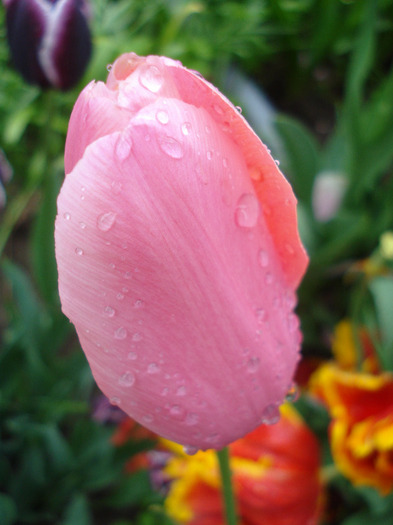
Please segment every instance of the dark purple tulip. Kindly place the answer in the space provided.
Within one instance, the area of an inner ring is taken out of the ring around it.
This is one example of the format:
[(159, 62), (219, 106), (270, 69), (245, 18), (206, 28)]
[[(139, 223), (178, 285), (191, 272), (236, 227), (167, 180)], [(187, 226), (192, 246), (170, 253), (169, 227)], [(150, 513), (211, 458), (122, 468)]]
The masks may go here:
[(86, 5), (84, 0), (3, 0), (6, 8), (7, 35), (12, 56), (16, 68), (27, 82), (38, 85), (44, 88), (51, 87), (66, 90), (74, 86), (82, 76), (90, 58), (91, 52), (91, 38), (86, 15)]
[(0, 148), (0, 211), (5, 204), (6, 196), (4, 186), (7, 182), (11, 179), (13, 171), (11, 166), (8, 161), (3, 151)]

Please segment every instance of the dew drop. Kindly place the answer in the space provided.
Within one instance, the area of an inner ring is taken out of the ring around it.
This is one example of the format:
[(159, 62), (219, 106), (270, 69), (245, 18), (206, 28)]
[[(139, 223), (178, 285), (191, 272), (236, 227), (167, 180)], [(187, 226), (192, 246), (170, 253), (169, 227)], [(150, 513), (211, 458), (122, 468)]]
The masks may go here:
[(213, 152), (209, 150), (206, 155), (208, 160), (212, 160), (213, 156)]
[(197, 425), (199, 422), (199, 416), (198, 414), (193, 412), (189, 412), (186, 416), (186, 420), (185, 421), (186, 425), (191, 426)]
[(242, 108), (240, 106), (236, 106), (236, 110), (241, 114), (242, 112)]
[(162, 151), (167, 155), (172, 158), (177, 159), (181, 159), (184, 155), (183, 147), (177, 140), (169, 136), (159, 137), (159, 144)]
[(226, 168), (228, 167), (228, 160), (225, 156), (222, 160), (223, 167)]
[(135, 381), (135, 377), (133, 373), (128, 371), (127, 371), (120, 377), (118, 382), (120, 386), (129, 388), (130, 387), (134, 385)]
[(261, 169), (257, 166), (253, 166), (249, 171), (251, 179), (257, 181), (258, 181), (262, 179), (262, 173)]
[(110, 402), (112, 405), (119, 406), (121, 403), (121, 401), (119, 397), (115, 396), (110, 398)]
[(127, 159), (131, 153), (132, 145), (131, 139), (121, 134), (118, 139), (115, 146), (115, 153), (117, 157), (121, 162)]
[(213, 103), (213, 108), (215, 112), (219, 115), (223, 115), (224, 113), (223, 109), (222, 108), (219, 104), (215, 103), (214, 105)]
[(124, 294), (119, 292), (116, 296), (117, 299), (119, 300), (123, 300), (124, 298)]
[(183, 448), (184, 452), (188, 455), (192, 456), (196, 454), (199, 450), (197, 447), (189, 445), (185, 445)]
[(148, 374), (156, 374), (160, 372), (160, 368), (155, 362), (149, 364), (147, 370)]
[(118, 181), (112, 181), (111, 186), (112, 191), (117, 195), (121, 193), (122, 189), (122, 184)]
[(133, 334), (132, 339), (133, 342), (138, 342), (142, 340), (142, 335), (139, 333), (137, 332)]
[(110, 72), (113, 66), (112, 64), (107, 64), (106, 68), (108, 72)]
[(82, 248), (78, 247), (76, 247), (75, 250), (76, 255), (81, 256), (85, 253), (84, 252)]
[(205, 131), (208, 135), (209, 134), (211, 133), (211, 129), (209, 125), (206, 125), (205, 127)]
[(185, 396), (186, 394), (186, 387), (183, 385), (181, 385), (181, 387), (180, 385), (176, 391), (176, 395), (179, 396)]
[(295, 402), (299, 397), (299, 390), (296, 384), (294, 383), (290, 388), (287, 393), (285, 397), (285, 401), (288, 402)]
[(152, 422), (153, 422), (154, 418), (151, 414), (145, 414), (142, 418), (143, 422), (148, 424)]
[(106, 306), (104, 309), (104, 314), (109, 317), (111, 318), (114, 317), (115, 313), (116, 313), (114, 309), (110, 306)]
[(140, 73), (139, 80), (141, 85), (153, 93), (157, 93), (163, 85), (164, 78), (161, 72), (157, 66), (151, 65), (147, 65), (149, 66), (140, 69)]
[(156, 115), (156, 118), (158, 122), (164, 125), (168, 123), (169, 121), (169, 117), (168, 113), (164, 110), (159, 110)]
[(81, 229), (85, 229), (86, 228), (86, 224), (83, 222), (79, 222), (79, 225)]
[(127, 356), (127, 359), (132, 360), (136, 360), (138, 356), (137, 356), (136, 352), (132, 351), (130, 351)]
[(260, 359), (257, 357), (251, 357), (247, 362), (247, 368), (248, 372), (253, 373), (255, 373), (258, 369), (260, 365)]
[(63, 214), (64, 219), (68, 221), (71, 219), (71, 214), (67, 212)]
[(116, 219), (116, 213), (114, 212), (108, 212), (102, 214), (98, 216), (97, 221), (97, 225), (98, 229), (104, 232), (108, 231), (112, 228), (115, 223)]
[(267, 313), (265, 309), (264, 308), (260, 308), (256, 310), (256, 314), (257, 322), (261, 324), (262, 323), (267, 319)]
[(124, 340), (127, 336), (127, 331), (124, 327), (120, 326), (114, 333), (114, 335), (115, 339), (120, 340)]
[(190, 122), (184, 122), (181, 127), (181, 130), (184, 136), (186, 136), (190, 134), (192, 127)]
[(249, 193), (244, 193), (239, 199), (235, 211), (235, 221), (238, 226), (244, 228), (251, 228), (255, 226), (258, 220), (259, 214), (259, 202), (255, 194)]
[(184, 409), (179, 405), (176, 404), (171, 406), (169, 411), (171, 416), (177, 417), (178, 418), (182, 418), (184, 415)]
[(264, 410), (262, 414), (261, 421), (263, 423), (268, 425), (272, 425), (278, 422), (280, 418), (280, 414), (279, 410), (277, 406), (273, 404), (269, 404)]
[(261, 249), (258, 253), (258, 262), (261, 267), (265, 268), (268, 266), (269, 262), (269, 256), (267, 252), (265, 250)]

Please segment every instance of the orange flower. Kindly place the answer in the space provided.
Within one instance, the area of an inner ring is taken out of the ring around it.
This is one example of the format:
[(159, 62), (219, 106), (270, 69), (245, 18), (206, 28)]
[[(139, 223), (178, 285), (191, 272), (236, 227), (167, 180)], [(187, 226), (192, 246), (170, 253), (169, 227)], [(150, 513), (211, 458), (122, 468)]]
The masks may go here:
[(311, 381), (311, 390), (325, 402), (332, 418), (330, 430), (331, 449), (337, 468), (355, 484), (372, 486), (379, 490), (382, 494), (386, 494), (393, 489), (393, 375), (389, 373), (375, 375), (345, 371), (339, 368), (332, 362), (321, 367), (314, 375)]
[[(233, 482), (238, 508), (240, 525), (258, 525), (263, 522), (272, 525), (315, 525), (321, 513), (322, 491), (319, 469), (319, 455), (318, 442), (293, 407), (285, 404), (281, 409), (282, 417), (278, 423), (272, 426), (262, 425), (252, 432), (230, 445), (230, 459), (233, 476)], [(178, 453), (167, 463), (166, 472), (173, 480), (166, 502), (167, 513), (179, 523), (191, 525), (220, 525), (224, 523), (218, 467), (215, 453), (211, 450), (204, 452), (198, 452), (193, 456), (188, 456), (175, 444), (167, 442), (167, 446)]]

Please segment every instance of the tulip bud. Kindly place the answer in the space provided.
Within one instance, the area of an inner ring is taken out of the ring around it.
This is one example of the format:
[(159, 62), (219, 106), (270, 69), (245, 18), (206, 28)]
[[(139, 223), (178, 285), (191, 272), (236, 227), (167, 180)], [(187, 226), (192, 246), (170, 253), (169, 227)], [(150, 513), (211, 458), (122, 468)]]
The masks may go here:
[(5, 192), (4, 185), (11, 179), (13, 171), (11, 166), (2, 150), (0, 148), (0, 211), (4, 207), (6, 200), (6, 196)]
[(86, 17), (86, 6), (84, 0), (4, 0), (6, 11), (7, 35), (13, 61), (16, 68), (27, 82), (45, 88), (52, 87), (64, 90), (72, 88), (80, 79), (89, 61), (91, 53), (91, 39)]
[(289, 185), (265, 147), (233, 105), (217, 89), (194, 72), (165, 57), (138, 57), (131, 53), (120, 57), (111, 68), (107, 82), (90, 83), (79, 96), (70, 120), (66, 142), (65, 161), (66, 176), (59, 198), (55, 233), (60, 295), (63, 311), (75, 325), (95, 377), (103, 392), (129, 415), (158, 434), (193, 448), (220, 448), (264, 422), (273, 422), (278, 419), (278, 407), (291, 385), (299, 354), (300, 334), (298, 321), (293, 312), (296, 302), (295, 291), (308, 262), (299, 238), (296, 221), (296, 200)]

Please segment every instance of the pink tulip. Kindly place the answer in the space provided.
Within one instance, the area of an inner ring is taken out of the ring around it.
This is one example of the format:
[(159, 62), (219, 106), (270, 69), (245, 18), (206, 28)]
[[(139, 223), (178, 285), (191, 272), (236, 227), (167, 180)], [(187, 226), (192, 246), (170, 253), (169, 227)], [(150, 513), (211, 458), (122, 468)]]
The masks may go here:
[(92, 82), (81, 92), (71, 116), (65, 150), (66, 178), (59, 197), (55, 234), (60, 296), (64, 312), (74, 324), (97, 383), (110, 400), (143, 425), (165, 437), (194, 449), (220, 448), (254, 429), (263, 421), (272, 423), (278, 419), (278, 408), (291, 385), (299, 355), (300, 335), (298, 321), (293, 311), (296, 301), (295, 290), (307, 266), (307, 257), (299, 239), (296, 217), (296, 201), (290, 186), (265, 147), (233, 105), (210, 83), (171, 59), (154, 56), (143, 58), (132, 53), (119, 56), (111, 69), (106, 83)]

